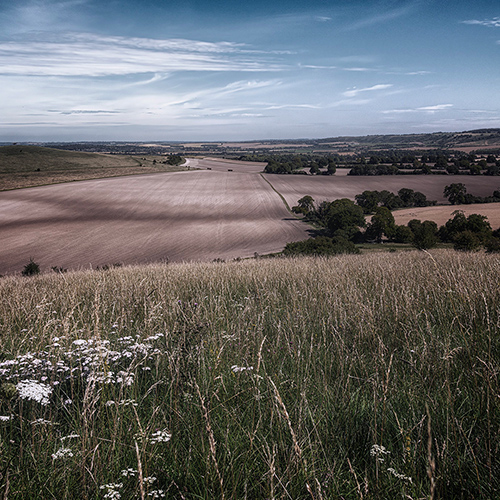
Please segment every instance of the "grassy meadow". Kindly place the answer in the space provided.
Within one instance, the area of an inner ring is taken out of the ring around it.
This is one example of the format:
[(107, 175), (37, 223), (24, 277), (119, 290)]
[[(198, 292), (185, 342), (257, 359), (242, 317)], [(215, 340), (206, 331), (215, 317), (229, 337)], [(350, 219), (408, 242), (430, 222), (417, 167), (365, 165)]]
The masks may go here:
[(277, 499), (494, 498), (500, 496), (500, 338), (499, 334), (500, 260), (493, 255), (438, 250), (315, 258), (262, 259), (225, 263), (160, 265), (0, 279), (0, 396), (0, 496), (11, 499), (151, 499)]

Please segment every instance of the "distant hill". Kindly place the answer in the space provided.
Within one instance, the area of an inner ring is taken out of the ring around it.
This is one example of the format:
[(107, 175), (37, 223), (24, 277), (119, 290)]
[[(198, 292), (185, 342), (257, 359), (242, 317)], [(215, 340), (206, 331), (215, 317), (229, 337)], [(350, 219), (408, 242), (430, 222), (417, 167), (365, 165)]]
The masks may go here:
[(19, 144), (21, 145), (0, 146), (0, 190), (12, 189), (79, 180), (168, 171), (173, 171), (173, 167), (164, 164), (157, 158), (126, 155), (109, 155), (98, 153), (67, 151), (51, 148)]
[(319, 144), (342, 144), (364, 148), (377, 149), (407, 148), (416, 149), (453, 149), (457, 150), (464, 149), (480, 149), (500, 148), (500, 129), (479, 129), (477, 130), (458, 132), (446, 132), (415, 134), (389, 135), (372, 135), (355, 137), (351, 136), (339, 137), (320, 139), (316, 141)]

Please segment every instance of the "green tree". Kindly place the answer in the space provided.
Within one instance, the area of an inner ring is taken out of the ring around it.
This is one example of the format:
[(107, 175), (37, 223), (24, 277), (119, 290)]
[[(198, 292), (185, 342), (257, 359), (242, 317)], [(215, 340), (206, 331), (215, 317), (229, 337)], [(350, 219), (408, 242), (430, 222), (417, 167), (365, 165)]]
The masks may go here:
[(395, 235), (396, 227), (394, 217), (389, 209), (385, 207), (378, 207), (375, 212), (366, 230), (365, 235), (368, 240), (375, 240), (380, 243), (385, 235), (389, 239)]
[(467, 191), (466, 186), (462, 183), (455, 183), (445, 186), (444, 191), (443, 190), (444, 195), (452, 205), (462, 204), (466, 201), (466, 197)]
[(332, 236), (334, 236), (340, 231), (342, 235), (346, 235), (349, 240), (355, 233), (359, 231), (359, 228), (364, 228), (366, 225), (363, 209), (352, 201), (348, 199), (344, 198), (331, 202), (327, 214), (327, 226)]
[(454, 249), (460, 251), (465, 251), (470, 252), (479, 250), (481, 246), (481, 242), (476, 233), (469, 230), (467, 230), (457, 234), (454, 239)]
[(413, 220), (409, 221), (408, 226), (411, 230), (413, 234), (413, 245), (417, 248), (423, 250), (433, 248), (437, 244), (438, 240), (438, 228), (435, 222), (427, 220), (423, 222), (414, 218)]
[(310, 195), (307, 195), (298, 200), (298, 205), (291, 208), (294, 213), (301, 213), (306, 215), (307, 214), (313, 210), (314, 210), (314, 200)]

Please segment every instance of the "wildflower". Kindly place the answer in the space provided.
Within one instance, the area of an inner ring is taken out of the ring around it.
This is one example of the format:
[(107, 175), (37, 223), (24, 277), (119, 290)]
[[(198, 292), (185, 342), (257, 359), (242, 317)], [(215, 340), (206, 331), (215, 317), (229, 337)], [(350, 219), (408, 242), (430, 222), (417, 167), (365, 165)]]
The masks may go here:
[(19, 395), (22, 399), (26, 399), (38, 402), (45, 406), (49, 404), (49, 397), (52, 392), (52, 388), (46, 384), (40, 383), (34, 380), (27, 380), (25, 381), (19, 382), (16, 386)]
[(0, 416), (0, 422), (7, 422), (11, 420), (13, 416), (12, 415), (10, 416)]
[(153, 433), (150, 439), (151, 443), (155, 444), (161, 442), (169, 442), (172, 436), (170, 436), (172, 435), (165, 430), (161, 430), (163, 431), (158, 431)]
[(247, 367), (241, 367), (237, 365), (232, 365), (231, 368), (234, 374), (235, 373), (246, 371), (251, 371), (253, 370), (253, 366)]
[(121, 498), (121, 495), (118, 490), (123, 487), (123, 483), (111, 483), (109, 484), (101, 485), (100, 488), (102, 490), (106, 489), (107, 491), (103, 498), (108, 499), (117, 500)]
[(70, 448), (61, 448), (58, 450), (53, 454), (51, 456), (53, 460), (67, 458), (75, 456)]
[(62, 441), (66, 441), (64, 440), (77, 438), (81, 437), (77, 434), (74, 433), (67, 436), (61, 437), (60, 440)]
[(157, 478), (152, 476), (148, 477), (146, 477), (143, 479), (144, 483), (151, 485), (157, 480)]
[(165, 493), (164, 490), (154, 490), (149, 493), (148, 492), (148, 496), (154, 499), (160, 498), (164, 498), (165, 497)]
[(393, 468), (388, 468), (387, 471), (389, 472), (397, 478), (402, 480), (409, 481), (411, 484), (412, 482), (412, 478), (399, 473)]
[(40, 418), (33, 421), (30, 423), (33, 425), (51, 425), (53, 424), (52, 421), (43, 419), (44, 418)]
[(386, 455), (390, 454), (390, 450), (389, 452), (384, 446), (375, 444), (371, 447), (370, 454), (371, 456), (375, 457), (378, 462), (384, 462), (384, 460), (383, 456)]
[(135, 477), (135, 475), (138, 471), (132, 468), (128, 468), (126, 469), (121, 471), (121, 475), (124, 477)]

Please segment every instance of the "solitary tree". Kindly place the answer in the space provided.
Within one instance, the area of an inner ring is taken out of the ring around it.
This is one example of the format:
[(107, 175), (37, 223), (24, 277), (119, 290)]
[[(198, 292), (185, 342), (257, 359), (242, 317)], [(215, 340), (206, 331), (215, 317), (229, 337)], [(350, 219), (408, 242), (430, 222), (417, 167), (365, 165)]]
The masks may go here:
[(466, 186), (462, 183), (454, 183), (444, 187), (444, 195), (452, 205), (458, 204), (462, 204), (466, 201), (466, 197), (467, 191)]

